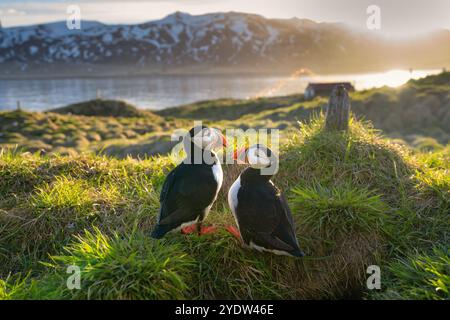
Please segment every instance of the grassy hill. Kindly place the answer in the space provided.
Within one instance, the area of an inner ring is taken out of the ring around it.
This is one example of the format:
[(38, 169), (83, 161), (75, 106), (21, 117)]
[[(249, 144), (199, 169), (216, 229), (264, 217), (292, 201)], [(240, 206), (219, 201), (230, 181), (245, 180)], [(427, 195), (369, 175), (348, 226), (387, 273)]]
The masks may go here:
[[(448, 298), (448, 246), (450, 187), (448, 154), (436, 154), (426, 157), (412, 155), (406, 148), (383, 139), (368, 126), (353, 119), (350, 134), (328, 133), (322, 130), (322, 119), (301, 127), (282, 147), (280, 171), (274, 180), (288, 194), (296, 223), (299, 240), (308, 256), (299, 260), (247, 251), (230, 235), (223, 231), (216, 234), (202, 237), (173, 234), (160, 242), (151, 240), (148, 235), (158, 210), (158, 196), (165, 174), (174, 165), (170, 157), (159, 157), (141, 161), (131, 159), (121, 160), (96, 156), (59, 157), (5, 152), (0, 156), (0, 273), (3, 279), (0, 283), (0, 298), (88, 298), (92, 299), (199, 298), (282, 298), (417, 297)], [(383, 292), (376, 295), (364, 291), (366, 266), (379, 264), (390, 283), (383, 282)], [(222, 194), (207, 221), (222, 226), (234, 221)], [(81, 290), (68, 290), (66, 286), (66, 267), (74, 263), (83, 269)], [(223, 193), (242, 168), (235, 166), (225, 167), (226, 181)], [(429, 270), (427, 263), (435, 267), (438, 273)], [(421, 281), (409, 281), (410, 276)]]
[[(383, 136), (369, 122), (358, 120), (358, 114), (352, 118), (349, 133), (323, 131), (323, 117), (317, 114), (325, 100), (304, 101), (301, 96), (292, 96), (235, 103), (230, 100), (201, 103), (180, 109), (132, 117), (110, 117), (63, 115), (53, 113), (5, 112), (0, 115), (0, 125), (4, 148), (0, 155), (0, 299), (209, 299), (218, 298), (263, 299), (267, 298), (286, 299), (360, 298), (371, 299), (450, 299), (449, 257), (450, 203), (450, 146), (436, 136), (432, 153), (411, 149), (404, 142)], [(168, 136), (174, 128), (187, 127), (200, 115), (217, 127), (242, 126), (283, 127), (284, 132), (280, 154), (280, 170), (273, 180), (286, 194), (292, 209), (299, 241), (307, 256), (301, 259), (262, 254), (245, 249), (221, 227), (234, 221), (225, 199), (230, 184), (243, 169), (240, 165), (224, 165), (224, 187), (206, 222), (220, 226), (218, 233), (201, 237), (171, 234), (161, 241), (151, 240), (148, 235), (155, 221), (159, 206), (158, 197), (166, 174), (175, 164), (172, 156), (162, 155), (138, 159), (126, 156), (124, 149), (148, 144), (151, 138)], [(352, 97), (354, 111), (361, 103), (369, 108), (382, 107), (381, 100), (393, 106), (392, 117), (415, 116), (403, 109), (421, 101), (440, 99), (435, 109), (448, 113), (448, 85), (429, 84), (430, 79), (412, 83), (400, 89), (382, 89), (355, 93)], [(380, 265), (382, 290), (371, 291), (366, 289), (367, 266)], [(72, 264), (82, 270), (80, 290), (67, 290), (67, 268)], [(29, 149), (44, 138), (48, 134), (48, 151), (32, 153), (11, 147), (15, 142)], [(59, 133), (61, 141), (87, 139), (85, 145), (67, 146), (65, 155), (60, 154), (54, 141)], [(437, 119), (422, 131), (427, 135), (433, 127), (448, 133), (447, 124)], [(137, 134), (132, 138), (111, 136), (128, 130)], [(407, 138), (409, 128), (395, 129)], [(87, 137), (95, 133), (101, 138), (91, 140)], [(216, 110), (209, 113), (208, 104)]]
[(97, 99), (89, 101), (75, 104), (64, 107), (49, 110), (53, 113), (68, 114), (89, 116), (118, 117), (141, 117), (147, 115), (151, 116), (151, 112), (147, 111), (140, 110), (133, 106), (125, 102), (110, 100)]
[[(63, 155), (71, 155), (86, 152), (103, 152), (115, 155), (119, 156), (124, 153), (123, 149), (142, 144), (170, 140), (171, 131), (175, 128), (183, 125), (187, 126), (187, 120), (168, 120), (149, 112), (141, 112), (138, 117), (134, 112), (128, 116), (107, 116), (102, 113), (96, 116), (88, 115), (78, 115), (87, 107), (83, 104), (79, 104), (80, 108), (71, 114), (61, 114), (54, 112), (30, 112), (19, 110), (7, 112), (0, 112), (0, 147), (9, 148), (17, 147), (32, 152), (55, 153)], [(161, 146), (157, 145), (154, 150), (148, 147), (142, 155), (151, 155), (155, 153), (167, 153), (170, 149), (170, 145), (160, 150)], [(92, 102), (87, 102), (86, 106), (90, 106)], [(128, 114), (128, 110), (122, 111)]]

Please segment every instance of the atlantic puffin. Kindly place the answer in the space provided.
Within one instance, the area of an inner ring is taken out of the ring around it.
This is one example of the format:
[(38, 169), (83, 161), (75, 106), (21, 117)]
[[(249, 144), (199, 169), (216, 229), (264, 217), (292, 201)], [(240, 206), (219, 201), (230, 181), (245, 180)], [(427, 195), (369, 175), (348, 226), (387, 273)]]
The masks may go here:
[(169, 231), (181, 229), (182, 233), (191, 233), (196, 231), (200, 234), (214, 232), (214, 227), (202, 227), (202, 224), (216, 199), (223, 182), (223, 173), (220, 161), (213, 149), (227, 145), (226, 139), (218, 130), (202, 125), (193, 127), (185, 136), (183, 142), (186, 158), (168, 174), (162, 188), (160, 196), (160, 209), (156, 225), (150, 236), (156, 239), (160, 239)]
[(285, 255), (297, 257), (305, 256), (299, 247), (295, 232), (294, 223), (290, 209), (286, 200), (271, 180), (273, 173), (269, 170), (264, 170), (278, 165), (278, 159), (270, 149), (260, 143), (234, 153), (236, 159), (251, 165), (243, 171), (230, 188), (228, 195), (228, 202), (239, 230), (230, 226), (226, 229), (243, 242), (245, 246), (256, 250), (269, 252), (279, 255)]

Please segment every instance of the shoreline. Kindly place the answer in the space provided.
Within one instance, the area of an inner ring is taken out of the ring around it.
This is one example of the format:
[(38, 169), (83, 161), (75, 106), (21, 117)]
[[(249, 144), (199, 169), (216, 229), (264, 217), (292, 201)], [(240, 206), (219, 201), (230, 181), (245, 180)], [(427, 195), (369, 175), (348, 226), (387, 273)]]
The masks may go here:
[[(167, 109), (177, 108), (188, 105), (192, 105), (207, 101), (233, 100), (238, 101), (253, 100), (259, 98), (270, 99), (304, 94), (304, 88), (308, 82), (351, 82), (357, 91), (361, 91), (377, 89), (384, 87), (395, 88), (402, 86), (412, 79), (419, 79), (431, 75), (440, 74), (438, 69), (415, 70), (416, 76), (410, 74), (408, 79), (403, 83), (396, 85), (391, 85), (387, 83), (373, 83), (373, 79), (386, 77), (390, 72), (378, 74), (374, 73), (322, 75), (273, 78), (268, 82), (273, 82), (272, 86), (266, 85), (264, 80), (254, 74), (230, 74), (214, 75), (201, 74), (194, 76), (188, 74), (172, 75), (167, 74), (148, 76), (141, 75), (127, 78), (123, 77), (110, 78), (109, 81), (125, 84), (136, 82), (138, 86), (143, 81), (158, 81), (162, 83), (181, 83), (198, 80), (200, 84), (210, 81), (209, 78), (223, 79), (225, 84), (232, 82), (239, 78), (243, 81), (257, 81), (254, 83), (261, 85), (263, 89), (256, 94), (252, 93), (255, 86), (241, 92), (244, 94), (235, 93), (230, 95), (230, 91), (217, 91), (217, 95), (211, 92), (206, 95), (184, 96), (182, 100), (169, 85), (163, 85), (159, 91), (149, 92), (147, 96), (121, 95), (110, 92), (103, 96), (103, 89), (95, 91), (89, 90), (77, 100), (72, 99), (73, 95), (65, 89), (69, 94), (65, 99), (53, 99), (54, 104), (49, 101), (45, 102), (41, 97), (36, 96), (13, 100), (8, 98), (1, 99), (0, 111), (13, 111), (17, 109), (17, 102), (20, 101), (21, 110), (43, 112), (73, 104), (86, 102), (97, 99), (123, 101), (134, 106), (138, 109), (144, 111), (161, 112)], [(4, 88), (12, 87), (16, 90), (22, 90), (28, 86), (41, 85), (34, 79), (0, 80), (4, 82)], [(42, 80), (52, 87), (59, 81), (70, 81), (62, 86), (67, 88), (73, 81), (77, 82), (92, 81), (94, 87), (100, 84), (102, 77), (95, 78), (47, 79)], [(170, 99), (164, 98), (164, 87), (169, 88), (175, 95)], [(270, 89), (280, 83), (289, 84), (273, 93)], [(51, 100), (55, 92), (49, 92), (47, 99)], [(399, 70), (403, 74), (408, 72)]]
[[(95, 71), (90, 73), (84, 72), (75, 74), (57, 73), (46, 74), (31, 72), (33, 73), (18, 73), (15, 75), (10, 75), (0, 74), (0, 81), (14, 81), (37, 80), (59, 80), (63, 79), (72, 80), (81, 79), (79, 80), (90, 79), (117, 79), (130, 78), (135, 79), (146, 78), (165, 77), (169, 78), (174, 77), (242, 77), (252, 78), (259, 77), (296, 77), (300, 78), (305, 77), (336, 76), (351, 75), (359, 75), (385, 73), (394, 70), (408, 71), (412, 70), (417, 71), (433, 71), (442, 70), (442, 67), (435, 67), (425, 66), (413, 68), (407, 68), (402, 65), (397, 67), (376, 69), (372, 68), (365, 70), (347, 70), (320, 71), (315, 71), (300, 67), (297, 69), (277, 71), (237, 70), (229, 70), (225, 68), (221, 68), (209, 69), (205, 71), (200, 70), (194, 71), (187, 70), (175, 71), (161, 71), (163, 72), (154, 71), (138, 73), (112, 72), (111, 73), (103, 72), (95, 73)], [(305, 72), (297, 75), (299, 69), (305, 69)]]

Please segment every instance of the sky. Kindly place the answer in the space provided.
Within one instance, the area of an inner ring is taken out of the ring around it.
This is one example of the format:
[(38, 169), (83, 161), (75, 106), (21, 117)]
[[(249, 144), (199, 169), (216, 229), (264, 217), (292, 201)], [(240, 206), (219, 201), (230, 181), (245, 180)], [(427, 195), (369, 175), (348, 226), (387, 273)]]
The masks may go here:
[(375, 31), (387, 36), (400, 37), (417, 35), (431, 30), (443, 28), (450, 29), (450, 0), (300, 0), (132, 0), (128, 1), (120, 0), (0, 0), (0, 19), (4, 27), (42, 23), (67, 19), (67, 7), (72, 4), (79, 5), (83, 20), (95, 20), (107, 23), (139, 23), (162, 18), (167, 15), (176, 11), (198, 14), (217, 12), (237, 11), (260, 14), (268, 18), (290, 18), (294, 17), (311, 19), (320, 22), (343, 22), (360, 29), (367, 28), (366, 23), (369, 16), (366, 11), (369, 5), (376, 5), (380, 8), (381, 28)]

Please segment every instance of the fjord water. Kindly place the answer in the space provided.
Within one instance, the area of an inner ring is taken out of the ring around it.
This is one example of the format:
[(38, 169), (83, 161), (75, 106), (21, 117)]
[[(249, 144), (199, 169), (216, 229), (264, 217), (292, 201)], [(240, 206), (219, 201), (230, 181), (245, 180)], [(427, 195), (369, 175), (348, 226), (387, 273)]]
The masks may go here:
[(97, 98), (124, 100), (140, 108), (157, 110), (204, 100), (223, 98), (237, 98), (241, 99), (259, 97), (285, 95), (303, 92), (309, 82), (351, 81), (358, 90), (387, 85), (394, 87), (402, 85), (412, 78), (416, 79), (441, 72), (438, 70), (416, 70), (411, 72), (404, 70), (394, 70), (389, 72), (379, 73), (336, 75), (323, 75), (282, 77), (278, 76), (253, 76), (231, 75), (224, 76), (212, 75), (171, 75), (125, 78), (44, 79), (12, 80), (0, 80), (0, 110), (8, 110), (15, 109), (19, 100), (21, 108), (28, 110), (40, 111)]

